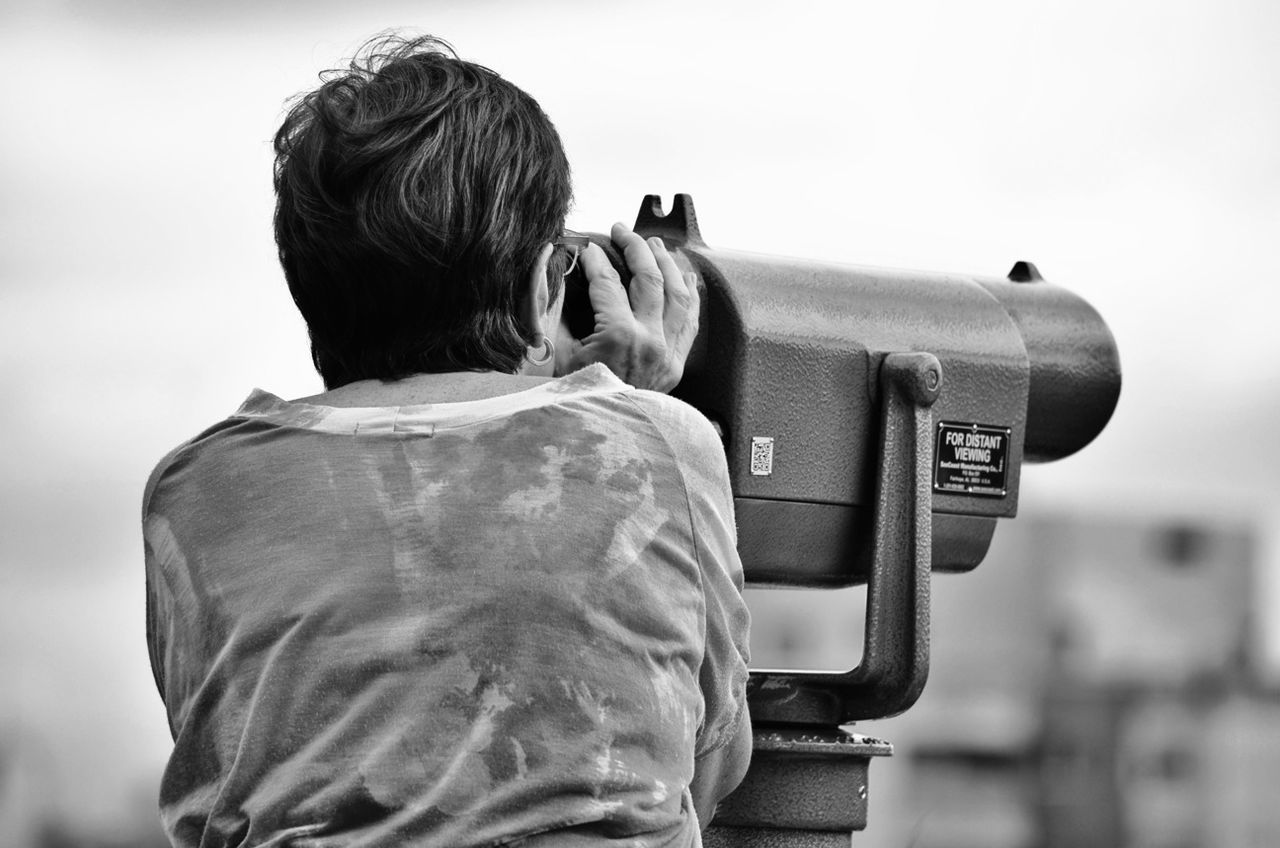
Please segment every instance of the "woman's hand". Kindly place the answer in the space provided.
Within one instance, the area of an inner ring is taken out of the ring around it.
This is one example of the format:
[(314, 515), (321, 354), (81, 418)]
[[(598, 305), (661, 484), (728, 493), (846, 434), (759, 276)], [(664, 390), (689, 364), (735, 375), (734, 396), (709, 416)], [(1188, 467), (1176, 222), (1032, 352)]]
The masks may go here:
[(581, 341), (562, 333), (561, 344), (568, 346), (565, 373), (600, 361), (624, 381), (636, 387), (668, 392), (680, 382), (687, 357), (698, 330), (699, 300), (695, 274), (683, 274), (659, 237), (646, 241), (619, 222), (612, 227), (611, 239), (621, 250), (633, 278), (626, 290), (602, 249), (593, 243), (585, 249), (579, 259), (589, 283), (588, 293), (595, 315), (594, 331)]

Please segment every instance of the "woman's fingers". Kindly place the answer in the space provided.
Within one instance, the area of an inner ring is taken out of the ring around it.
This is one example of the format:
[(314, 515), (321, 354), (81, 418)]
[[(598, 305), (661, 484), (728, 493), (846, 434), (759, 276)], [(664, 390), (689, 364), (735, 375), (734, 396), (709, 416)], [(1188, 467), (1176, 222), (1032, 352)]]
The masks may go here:
[(569, 369), (600, 361), (635, 387), (668, 391), (680, 381), (685, 361), (697, 333), (699, 318), (699, 301), (696, 274), (684, 274), (660, 238), (643, 239), (622, 224), (614, 224), (610, 237), (621, 250), (632, 278), (626, 290), (602, 249), (593, 244), (585, 249), (580, 259), (589, 284), (589, 295), (595, 314), (595, 330), (578, 344), (571, 345)]
[(686, 330), (691, 311), (695, 312), (693, 321), (697, 321), (697, 294), (696, 285), (691, 289), (688, 281), (661, 239), (655, 238), (649, 241), (663, 278), (664, 289), (663, 333), (666, 341), (669, 345), (678, 340)]
[(662, 327), (665, 296), (664, 279), (650, 244), (623, 224), (615, 222), (611, 231), (611, 237), (615, 245), (622, 249), (624, 258), (632, 275), (629, 288), (629, 299), (636, 320), (655, 331)]
[(599, 319), (603, 315), (615, 320), (631, 317), (631, 306), (618, 274), (612, 266), (603, 250), (597, 244), (589, 244), (582, 252), (579, 260), (588, 281), (588, 297), (597, 316), (597, 325), (601, 323)]

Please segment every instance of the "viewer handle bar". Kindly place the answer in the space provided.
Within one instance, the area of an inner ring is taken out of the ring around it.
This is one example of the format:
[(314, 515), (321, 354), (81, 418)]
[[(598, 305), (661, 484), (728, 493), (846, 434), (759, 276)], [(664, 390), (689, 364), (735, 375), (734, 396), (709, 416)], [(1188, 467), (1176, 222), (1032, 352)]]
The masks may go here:
[(930, 353), (911, 352), (886, 354), (878, 374), (882, 403), (880, 454), (876, 486), (873, 553), (868, 583), (865, 647), (860, 665), (846, 673), (767, 671), (753, 673), (749, 691), (754, 722), (837, 725), (857, 720), (884, 717), (905, 711), (917, 700), (929, 673), (929, 612), (932, 526), (932, 406), (941, 390), (942, 374), (939, 361)]

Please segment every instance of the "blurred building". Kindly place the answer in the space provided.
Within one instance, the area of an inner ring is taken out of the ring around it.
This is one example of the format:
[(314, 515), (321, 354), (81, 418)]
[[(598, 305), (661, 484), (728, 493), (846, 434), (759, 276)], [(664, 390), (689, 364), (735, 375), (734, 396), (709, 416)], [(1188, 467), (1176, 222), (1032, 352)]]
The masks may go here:
[[(943, 848), (1270, 848), (1280, 845), (1280, 700), (1263, 649), (1264, 605), (1259, 591), (1261, 527), (1246, 520), (1166, 520), (1158, 517), (1049, 514), (1003, 522), (987, 560), (971, 575), (934, 577), (932, 673), (924, 695), (914, 708), (897, 719), (859, 724), (858, 729), (892, 741), (896, 757), (872, 765), (870, 826), (854, 844)], [(820, 657), (819, 667), (849, 667), (858, 661), (861, 601), (757, 592), (751, 598), (758, 617), (752, 646), (759, 665), (813, 666), (804, 657)]]

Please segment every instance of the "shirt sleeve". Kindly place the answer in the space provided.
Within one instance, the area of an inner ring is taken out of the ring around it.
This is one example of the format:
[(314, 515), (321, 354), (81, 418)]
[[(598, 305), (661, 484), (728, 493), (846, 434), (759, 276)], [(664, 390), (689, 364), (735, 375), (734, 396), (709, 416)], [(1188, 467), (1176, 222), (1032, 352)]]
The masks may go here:
[(183, 443), (164, 456), (150, 474), (145, 486), (142, 502), (142, 524), (144, 547), (145, 581), (146, 637), (153, 678), (162, 701), (167, 702), (167, 677), (166, 658), (169, 648), (167, 636), (173, 624), (174, 611), (172, 607), (173, 601), (164, 580), (164, 558), (168, 552), (170, 537), (167, 523), (153, 508), (153, 502), (162, 479), (177, 459), (188, 447), (190, 443)]
[(151, 472), (145, 486), (142, 502), (142, 525), (144, 546), (146, 638), (153, 679), (162, 700), (165, 700), (165, 677), (163, 663), (165, 647), (161, 637), (165, 614), (163, 599), (157, 590), (155, 552), (148, 530), (151, 513), (151, 502), (160, 478), (177, 450), (166, 455)]
[(732, 495), (724, 449), (716, 430), (700, 412), (681, 401), (639, 390), (632, 395), (662, 434), (674, 454), (686, 489), (696, 555), (701, 573), (706, 612), (704, 652), (698, 676), (705, 706), (704, 720), (697, 737), (694, 755), (700, 757), (729, 743), (739, 730), (746, 703), (749, 651), (748, 643), (750, 616), (742, 596), (743, 570), (736, 546), (737, 540)]

